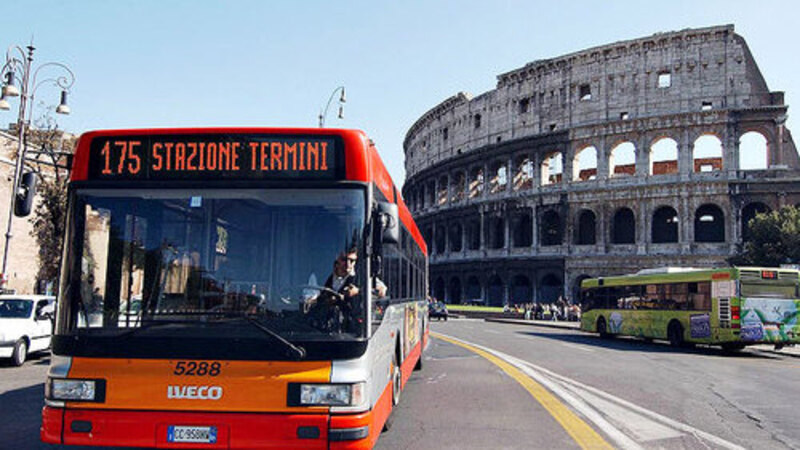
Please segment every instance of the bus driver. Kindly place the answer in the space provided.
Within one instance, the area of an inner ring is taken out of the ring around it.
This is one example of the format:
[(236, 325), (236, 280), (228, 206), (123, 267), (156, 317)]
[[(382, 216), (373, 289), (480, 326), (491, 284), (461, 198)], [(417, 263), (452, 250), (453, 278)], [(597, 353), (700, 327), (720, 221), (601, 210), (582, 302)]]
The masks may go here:
[[(351, 248), (340, 253), (334, 262), (332, 274), (326, 280), (324, 286), (327, 290), (323, 291), (315, 298), (311, 299), (306, 302), (309, 307), (309, 314), (314, 325), (319, 328), (332, 332), (339, 332), (344, 331), (357, 332), (363, 325), (363, 318), (361, 314), (363, 307), (359, 301), (360, 289), (356, 286), (357, 282), (355, 268), (358, 257), (357, 248)], [(385, 297), (387, 288), (384, 283), (376, 278), (375, 283), (374, 295)]]

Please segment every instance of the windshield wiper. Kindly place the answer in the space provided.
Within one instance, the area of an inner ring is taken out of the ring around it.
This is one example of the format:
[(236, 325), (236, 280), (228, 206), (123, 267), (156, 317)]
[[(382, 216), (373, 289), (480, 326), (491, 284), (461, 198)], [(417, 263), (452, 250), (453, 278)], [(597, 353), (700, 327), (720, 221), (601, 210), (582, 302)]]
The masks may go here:
[(256, 318), (244, 316), (245, 317), (235, 317), (230, 320), (239, 320), (243, 319), (259, 330), (272, 337), (283, 345), (287, 352), (287, 356), (293, 357), (296, 360), (304, 359), (306, 355), (306, 351), (303, 347), (295, 345), (276, 332), (266, 326), (258, 320)]

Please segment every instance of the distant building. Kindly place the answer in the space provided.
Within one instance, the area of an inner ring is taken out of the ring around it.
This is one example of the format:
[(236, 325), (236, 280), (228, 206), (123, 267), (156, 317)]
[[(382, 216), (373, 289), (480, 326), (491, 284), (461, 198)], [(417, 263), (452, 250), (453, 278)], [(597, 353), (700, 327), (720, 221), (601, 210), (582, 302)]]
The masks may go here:
[[(14, 216), (13, 222), (12, 236), (7, 265), (6, 288), (24, 294), (42, 292), (45, 286), (40, 285), (37, 275), (39, 263), (39, 248), (35, 238), (32, 234), (33, 228), (31, 221), (33, 214), (24, 218)], [(15, 130), (0, 131), (0, 230), (0, 253), (5, 247), (5, 232), (7, 227), (11, 193), (18, 143)], [(45, 177), (53, 169), (45, 168)], [(75, 136), (63, 134), (66, 139), (70, 139)], [(29, 154), (26, 159), (30, 160), (34, 156)]]
[(757, 213), (800, 202), (800, 160), (790, 133), (785, 124), (787, 111), (782, 92), (770, 92), (743, 38), (728, 25), (666, 33), (601, 46), (546, 60), (537, 61), (498, 76), (497, 88), (473, 98), (463, 92), (447, 99), (423, 115), (408, 131), (404, 144), (407, 177), (403, 192), (430, 247), (431, 289), (435, 297), (457, 303), (480, 297), (495, 305), (554, 300), (560, 295), (574, 300), (581, 280), (589, 277), (628, 273), (657, 266), (721, 266), (748, 237), (747, 221)]

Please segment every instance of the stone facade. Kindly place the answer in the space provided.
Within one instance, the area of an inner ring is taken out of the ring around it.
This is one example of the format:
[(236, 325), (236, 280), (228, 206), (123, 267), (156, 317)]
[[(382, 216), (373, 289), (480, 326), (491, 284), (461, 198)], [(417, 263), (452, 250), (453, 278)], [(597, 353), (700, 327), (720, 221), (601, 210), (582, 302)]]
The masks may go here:
[(463, 93), (450, 97), (423, 115), (409, 130), (404, 143), (407, 177), (403, 192), (430, 247), (431, 290), (435, 296), (456, 303), (480, 297), (493, 304), (551, 301), (560, 295), (574, 299), (581, 279), (662, 266), (719, 266), (738, 251), (747, 233), (746, 222), (758, 212), (800, 203), (800, 160), (785, 122), (787, 109), (781, 92), (770, 92), (743, 38), (730, 25), (665, 33), (603, 46), (533, 63), (498, 76), (497, 88), (473, 98)]
[[(33, 234), (32, 219), (35, 213), (27, 217), (13, 217), (12, 234), (7, 265), (8, 270), (6, 288), (21, 294), (43, 293), (44, 286), (39, 286), (37, 278), (39, 263), (39, 247)], [(0, 131), (0, 217), (0, 225), (2, 229), (0, 244), (0, 251), (5, 248), (5, 235), (10, 207), (10, 200), (18, 143), (15, 130)], [(44, 177), (51, 176), (52, 168), (40, 164), (41, 173)], [(74, 135), (58, 132), (62, 140), (74, 140)], [(33, 160), (37, 157), (29, 153), (25, 160)], [(36, 150), (29, 146), (28, 150)], [(38, 204), (39, 198), (34, 201)]]

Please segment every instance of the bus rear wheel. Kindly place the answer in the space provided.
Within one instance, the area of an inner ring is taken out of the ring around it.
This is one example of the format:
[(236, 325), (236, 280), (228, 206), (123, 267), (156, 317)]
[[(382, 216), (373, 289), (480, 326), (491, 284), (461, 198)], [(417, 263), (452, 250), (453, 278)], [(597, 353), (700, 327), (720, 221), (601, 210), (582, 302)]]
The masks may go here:
[(683, 332), (683, 328), (679, 322), (673, 321), (668, 325), (667, 335), (671, 346), (678, 348), (684, 346)]

